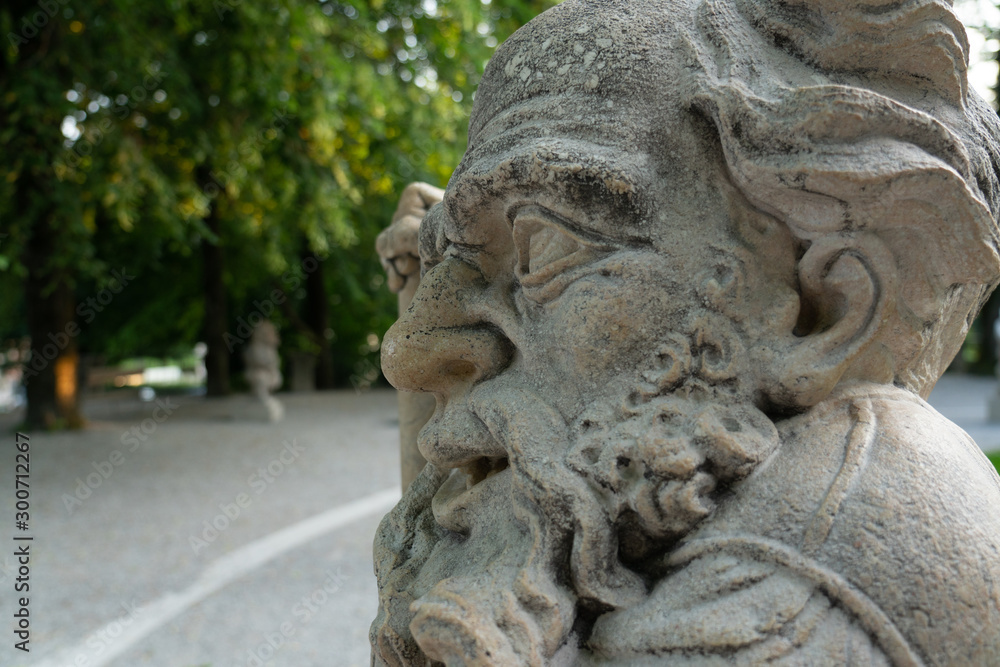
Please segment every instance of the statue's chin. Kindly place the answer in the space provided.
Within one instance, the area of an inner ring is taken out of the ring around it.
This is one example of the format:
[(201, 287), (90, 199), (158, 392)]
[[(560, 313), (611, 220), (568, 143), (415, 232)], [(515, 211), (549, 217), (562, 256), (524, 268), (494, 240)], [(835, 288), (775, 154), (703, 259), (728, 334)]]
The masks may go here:
[(413, 589), (418, 598), (443, 580), (470, 577), (490, 570), (523, 565), (531, 546), (527, 528), (515, 518), (511, 496), (512, 473), (509, 469), (468, 488), (465, 473), (454, 471), (432, 500), (430, 509), (439, 532), (439, 539), (413, 581)]
[[(415, 501), (423, 504), (422, 508), (409, 507), (412, 518), (407, 528), (413, 537), (408, 558), (398, 558), (387, 571), (379, 571), (380, 613), (372, 632), (376, 647), (381, 642), (408, 646), (408, 651), (432, 650), (431, 659), (445, 660), (447, 645), (481, 645), (491, 650), (504, 644), (502, 633), (493, 643), (473, 639), (478, 635), (485, 637), (497, 634), (495, 612), (509, 605), (505, 598), (510, 596), (516, 576), (528, 560), (532, 544), (527, 528), (515, 518), (511, 496), (511, 470), (506, 468), (472, 485), (466, 472), (453, 470), (432, 496), (404, 497), (401, 506)], [(385, 523), (376, 538), (376, 553), (389, 549), (399, 551), (398, 535)], [(442, 643), (442, 637), (450, 637), (450, 641)]]
[(497, 496), (507, 499), (506, 505), (510, 506), (511, 472), (506, 459), (499, 459), (496, 463), (484, 460), (482, 464), (453, 470), (447, 479), (432, 499), (431, 507), (436, 523), (445, 529), (463, 535), (468, 535), (474, 525), (486, 519), (479, 508), (490, 504), (492, 499)]

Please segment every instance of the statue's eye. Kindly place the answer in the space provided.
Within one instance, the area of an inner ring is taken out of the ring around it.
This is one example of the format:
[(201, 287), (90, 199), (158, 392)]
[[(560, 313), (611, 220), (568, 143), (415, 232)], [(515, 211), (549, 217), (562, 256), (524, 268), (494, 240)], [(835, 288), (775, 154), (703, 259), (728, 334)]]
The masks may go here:
[(582, 273), (576, 270), (603, 255), (609, 249), (585, 239), (569, 230), (566, 226), (534, 209), (518, 215), (514, 221), (513, 235), (518, 257), (517, 276), (526, 293), (537, 301), (547, 301), (559, 295), (571, 281)]
[(567, 261), (583, 248), (582, 244), (563, 230), (551, 223), (536, 219), (518, 219), (515, 224), (514, 238), (517, 245), (519, 264), (519, 276), (523, 284), (538, 284), (550, 278), (568, 265)]

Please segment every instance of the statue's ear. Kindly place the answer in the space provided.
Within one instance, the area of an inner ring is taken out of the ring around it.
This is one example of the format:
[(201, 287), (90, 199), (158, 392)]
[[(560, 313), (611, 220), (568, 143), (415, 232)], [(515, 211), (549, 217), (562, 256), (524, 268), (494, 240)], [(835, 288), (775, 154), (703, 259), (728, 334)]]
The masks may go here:
[[(846, 374), (881, 383), (893, 382), (892, 360), (877, 353), (878, 346), (872, 345), (891, 314), (892, 295), (896, 293), (894, 261), (880, 240), (873, 235), (861, 234), (854, 238), (824, 237), (812, 243), (798, 264), (799, 292), (798, 316), (794, 323), (789, 320), (771, 344), (773, 352), (772, 376), (768, 378), (765, 390), (773, 404), (794, 410), (811, 407), (827, 397)], [(859, 364), (866, 367), (858, 373)]]

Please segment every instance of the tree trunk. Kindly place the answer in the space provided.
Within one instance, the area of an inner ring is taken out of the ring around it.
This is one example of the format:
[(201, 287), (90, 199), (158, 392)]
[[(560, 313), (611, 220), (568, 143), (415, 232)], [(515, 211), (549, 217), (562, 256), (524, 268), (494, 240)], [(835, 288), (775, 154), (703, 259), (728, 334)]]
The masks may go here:
[(210, 214), (205, 224), (216, 237), (214, 241), (206, 238), (202, 238), (204, 306), (203, 330), (207, 351), (205, 359), (206, 373), (206, 390), (208, 396), (227, 396), (230, 392), (229, 364), (230, 352), (227, 346), (225, 334), (227, 330), (228, 316), (226, 292), (224, 278), (224, 253), (216, 204), (213, 202)]
[(79, 357), (76, 340), (81, 330), (75, 320), (75, 300), (72, 287), (65, 269), (51, 269), (51, 263), (56, 251), (57, 234), (50, 214), (47, 219), (36, 224), (26, 250), (25, 261), (28, 271), (25, 286), (28, 326), (31, 339), (31, 353), (25, 368), (27, 402), (26, 429), (80, 428), (85, 424), (80, 412), (78, 379)]
[(315, 270), (308, 272), (306, 278), (305, 321), (307, 325), (315, 334), (320, 347), (316, 365), (315, 378), (316, 389), (322, 390), (334, 388), (334, 362), (330, 343), (325, 334), (329, 328), (330, 310), (324, 275), (324, 262), (308, 252), (303, 257), (303, 266), (312, 266), (312, 261), (316, 261)]

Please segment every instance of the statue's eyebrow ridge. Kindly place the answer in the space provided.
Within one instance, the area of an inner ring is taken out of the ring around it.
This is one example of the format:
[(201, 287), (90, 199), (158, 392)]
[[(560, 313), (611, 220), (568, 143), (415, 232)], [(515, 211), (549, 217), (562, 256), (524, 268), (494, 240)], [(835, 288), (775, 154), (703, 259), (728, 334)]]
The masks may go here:
[[(628, 213), (636, 220), (648, 219), (647, 198), (649, 168), (645, 154), (624, 152), (619, 148), (597, 144), (587, 140), (538, 136), (537, 129), (522, 127), (479, 145), (468, 155), (454, 175), (445, 198), (445, 208), (452, 219), (475, 217), (491, 199), (506, 199), (506, 205), (517, 205), (516, 197), (508, 194), (546, 187), (555, 184), (573, 185), (581, 193), (590, 193), (587, 198)], [(493, 143), (502, 139), (507, 145), (502, 152), (493, 150)], [(645, 237), (627, 234), (629, 240), (641, 240)]]

